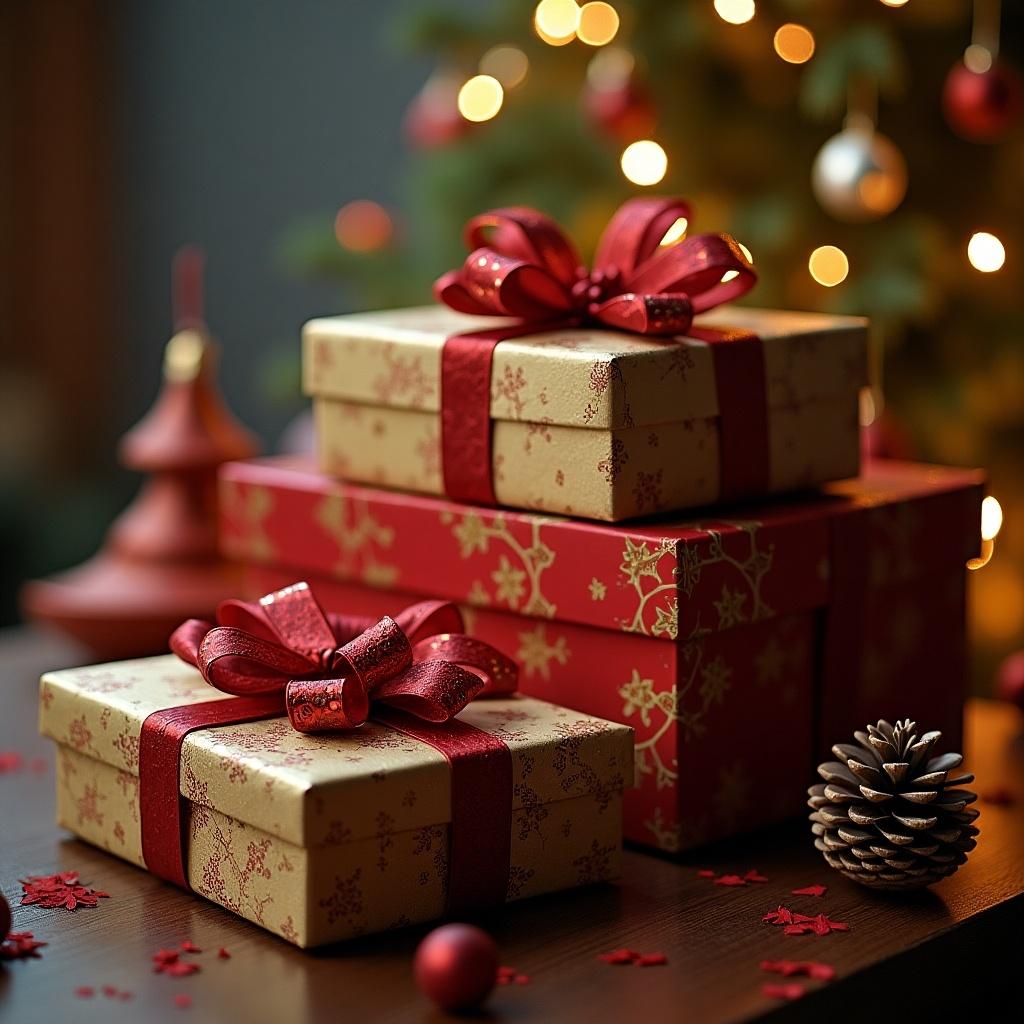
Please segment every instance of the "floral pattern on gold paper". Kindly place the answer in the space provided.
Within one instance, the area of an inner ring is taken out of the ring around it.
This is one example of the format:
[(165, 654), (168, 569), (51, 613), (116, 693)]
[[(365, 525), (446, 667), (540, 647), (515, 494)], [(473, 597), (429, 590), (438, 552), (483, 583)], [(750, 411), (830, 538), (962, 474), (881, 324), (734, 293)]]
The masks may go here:
[[(446, 511), (441, 514), (441, 523), (449, 527), (458, 544), (461, 557), (468, 560), (476, 553), (486, 554), (493, 544), (501, 549), (497, 568), (490, 575), (495, 586), (494, 601), (526, 614), (540, 618), (553, 618), (558, 608), (543, 595), (542, 575), (555, 562), (555, 553), (542, 539), (543, 518), (531, 517), (529, 542), (521, 541), (513, 532), (504, 516), (496, 515), (489, 521), (473, 510), (459, 515)], [(476, 579), (467, 598), (473, 604), (490, 603), (490, 597), (482, 581)]]
[(378, 522), (366, 502), (339, 492), (332, 492), (324, 497), (314, 508), (314, 520), (331, 538), (338, 548), (338, 561), (329, 571), (344, 578), (359, 578), (370, 586), (385, 587), (395, 585), (401, 575), (398, 566), (384, 559), (384, 555), (394, 544), (394, 529)]

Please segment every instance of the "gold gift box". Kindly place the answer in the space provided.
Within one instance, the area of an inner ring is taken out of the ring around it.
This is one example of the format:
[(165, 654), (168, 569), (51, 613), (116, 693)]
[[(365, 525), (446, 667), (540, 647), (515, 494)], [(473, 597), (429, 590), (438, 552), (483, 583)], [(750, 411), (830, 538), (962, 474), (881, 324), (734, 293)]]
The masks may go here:
[[(183, 744), (180, 774), (188, 882), (196, 892), (297, 945), (308, 947), (435, 918), (444, 913), (448, 871), (451, 768), (436, 749), (373, 721), (350, 734), (313, 736), (299, 733), (283, 718), (192, 731)], [(620, 865), (622, 788), (633, 781), (633, 730), (535, 699), (477, 700), (458, 718), (500, 738), (510, 750), (514, 771), (508, 900), (617, 877)], [(57, 822), (83, 839), (144, 868), (139, 813), (139, 741), (143, 720), (154, 711), (225, 698), (190, 667), (171, 655), (47, 673), (40, 682), (40, 731), (57, 743)]]
[[(721, 498), (719, 454), (720, 421), (710, 344), (693, 338), (658, 339), (612, 331), (584, 328), (555, 330), (500, 342), (493, 356), (491, 399), (493, 479), (499, 504), (611, 521), (708, 504)], [(507, 321), (462, 315), (441, 305), (316, 319), (306, 323), (303, 334), (304, 391), (313, 397), (319, 459), (323, 471), (353, 481), (443, 495), (440, 443), (440, 368), (442, 347), (448, 335), (498, 326)], [(763, 341), (769, 418), (769, 493), (785, 492), (857, 474), (859, 467), (858, 391), (866, 382), (867, 323), (862, 318), (726, 307), (701, 316), (700, 326), (754, 331)]]

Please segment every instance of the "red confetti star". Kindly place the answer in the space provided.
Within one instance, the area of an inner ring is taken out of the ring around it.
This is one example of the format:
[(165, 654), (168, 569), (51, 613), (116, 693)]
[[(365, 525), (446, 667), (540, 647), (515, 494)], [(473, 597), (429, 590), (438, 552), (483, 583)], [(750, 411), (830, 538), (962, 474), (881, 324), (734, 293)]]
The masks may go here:
[(11, 750), (2, 750), (0, 753), (0, 774), (19, 772), (22, 764), (22, 756), (19, 752)]
[(752, 869), (743, 876), (746, 882), (759, 883), (764, 883), (768, 882), (768, 878), (755, 869)]
[(668, 958), (664, 953), (658, 952), (653, 953), (643, 954), (637, 958), (635, 962), (639, 966), (658, 966), (668, 964)]
[(78, 872), (72, 871), (48, 876), (31, 876), (21, 880), (24, 895), (21, 901), (22, 905), (37, 905), (44, 908), (62, 907), (72, 912), (79, 906), (96, 907), (100, 898), (109, 898), (109, 893), (80, 884)]
[(222, 947), (218, 951), (217, 956), (221, 959), (231, 959), (231, 954), (226, 948)]
[(801, 961), (782, 960), (778, 961), (764, 961), (759, 965), (762, 971), (779, 974), (785, 977), (800, 976), (805, 976), (815, 980), (826, 981), (833, 981), (836, 975), (835, 969), (831, 965), (810, 961)]
[(94, 997), (95, 993), (95, 989), (90, 986), (80, 986), (74, 990), (74, 995), (79, 998), (84, 999), (90, 999)]
[(608, 964), (619, 965), (632, 964), (640, 954), (634, 951), (627, 949), (617, 949), (605, 953), (599, 954), (597, 958)]
[(738, 875), (732, 874), (725, 874), (715, 879), (713, 884), (728, 887), (735, 887), (744, 886), (748, 884), (744, 878)]
[(827, 886), (817, 884), (791, 890), (793, 895), (802, 895), (816, 897), (822, 897), (827, 891)]
[(201, 953), (202, 949), (198, 947), (189, 940), (186, 940), (180, 943), (180, 949), (185, 952), (192, 953)]
[(789, 925), (793, 923), (793, 916), (791, 911), (787, 908), (783, 906), (779, 906), (776, 911), (770, 911), (762, 917), (762, 922), (768, 923), (774, 925)]
[(171, 977), (185, 977), (199, 972), (201, 969), (200, 965), (196, 963), (183, 961), (178, 960), (158, 967), (156, 973), (163, 973)]
[(179, 994), (174, 997), (173, 1002), (175, 1006), (181, 1009), (189, 1009), (192, 1005), (192, 997), (186, 994)]
[(716, 873), (712, 870), (707, 869), (697, 870), (698, 877), (707, 878), (714, 878)]
[(104, 996), (108, 998), (115, 998), (118, 994), (118, 990), (116, 986), (108, 985), (104, 985), (101, 990)]
[(10, 932), (0, 946), (0, 961), (17, 959), (42, 958), (38, 949), (47, 945), (47, 943), (35, 940), (32, 932)]
[(804, 995), (804, 990), (802, 986), (796, 983), (782, 984), (767, 983), (762, 986), (762, 992), (766, 997), (787, 1000), (792, 1000), (800, 998)]

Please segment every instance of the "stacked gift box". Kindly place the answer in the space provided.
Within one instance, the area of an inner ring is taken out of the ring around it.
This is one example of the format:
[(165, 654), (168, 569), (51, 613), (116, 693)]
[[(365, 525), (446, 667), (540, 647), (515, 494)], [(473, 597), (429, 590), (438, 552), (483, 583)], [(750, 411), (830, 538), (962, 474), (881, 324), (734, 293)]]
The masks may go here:
[[(61, 745), (60, 820), (91, 841), (193, 889), (303, 946), (424, 919), (460, 909), (616, 876), (621, 837), (672, 853), (799, 815), (813, 766), (834, 740), (878, 717), (915, 717), (959, 741), (965, 678), (965, 562), (977, 552), (982, 479), (978, 473), (891, 462), (859, 463), (858, 395), (866, 380), (867, 323), (857, 318), (722, 306), (753, 283), (751, 264), (728, 236), (699, 236), (663, 249), (657, 242), (687, 208), (673, 201), (635, 200), (616, 215), (589, 276), (553, 224), (532, 211), (504, 211), (472, 221), (467, 265), (439, 282), (437, 306), (315, 319), (303, 329), (304, 385), (314, 404), (317, 455), (229, 462), (220, 472), (220, 535), (223, 552), (242, 566), (252, 605), (232, 604), (214, 627), (191, 625), (175, 656), (47, 675), (43, 681), (43, 729)], [(449, 723), (405, 726), (386, 708), (350, 730), (343, 691), (361, 671), (375, 620), (423, 601), (453, 603), (436, 635), (412, 636), (408, 659), (390, 675), (413, 681), (424, 653), (478, 647), (517, 664), (519, 695), (485, 691)], [(145, 823), (155, 770), (146, 744), (179, 713), (197, 728), (158, 754), (182, 819), (156, 839)], [(504, 787), (468, 795), (450, 735), (462, 728), (502, 755)], [(288, 699), (245, 720), (220, 719), (224, 689), (259, 704), (269, 662)], [(347, 732), (306, 735), (294, 687), (327, 686), (304, 710), (345, 720)], [(487, 829), (500, 834), (494, 872), (467, 865), (471, 843), (487, 845)], [(277, 644), (249, 676), (237, 665)]]

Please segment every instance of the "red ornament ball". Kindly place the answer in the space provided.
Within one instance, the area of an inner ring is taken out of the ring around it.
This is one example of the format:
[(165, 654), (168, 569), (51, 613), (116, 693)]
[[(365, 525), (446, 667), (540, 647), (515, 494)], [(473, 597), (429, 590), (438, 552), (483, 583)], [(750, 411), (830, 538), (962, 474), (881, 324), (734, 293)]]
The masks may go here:
[(494, 941), (482, 930), (471, 925), (454, 923), (442, 926), (429, 933), (421, 942), (414, 955), (414, 975), (419, 989), (430, 999), (445, 1010), (465, 1010), (477, 1007), (484, 1001), (495, 985), (498, 971), (498, 952)]
[(1024, 712), (1024, 649), (1008, 656), (1001, 664), (997, 672), (996, 681), (996, 694), (1002, 700), (1015, 705)]
[(1021, 109), (1023, 92), (1020, 77), (1013, 68), (1003, 63), (997, 63), (984, 72), (971, 71), (963, 62), (958, 62), (948, 74), (943, 91), (943, 106), (946, 117), (952, 128), (963, 137), (974, 142), (996, 142), (1010, 129)]
[(3, 894), (0, 892), (0, 942), (4, 941), (11, 930), (12, 922), (12, 915), (9, 904)]

